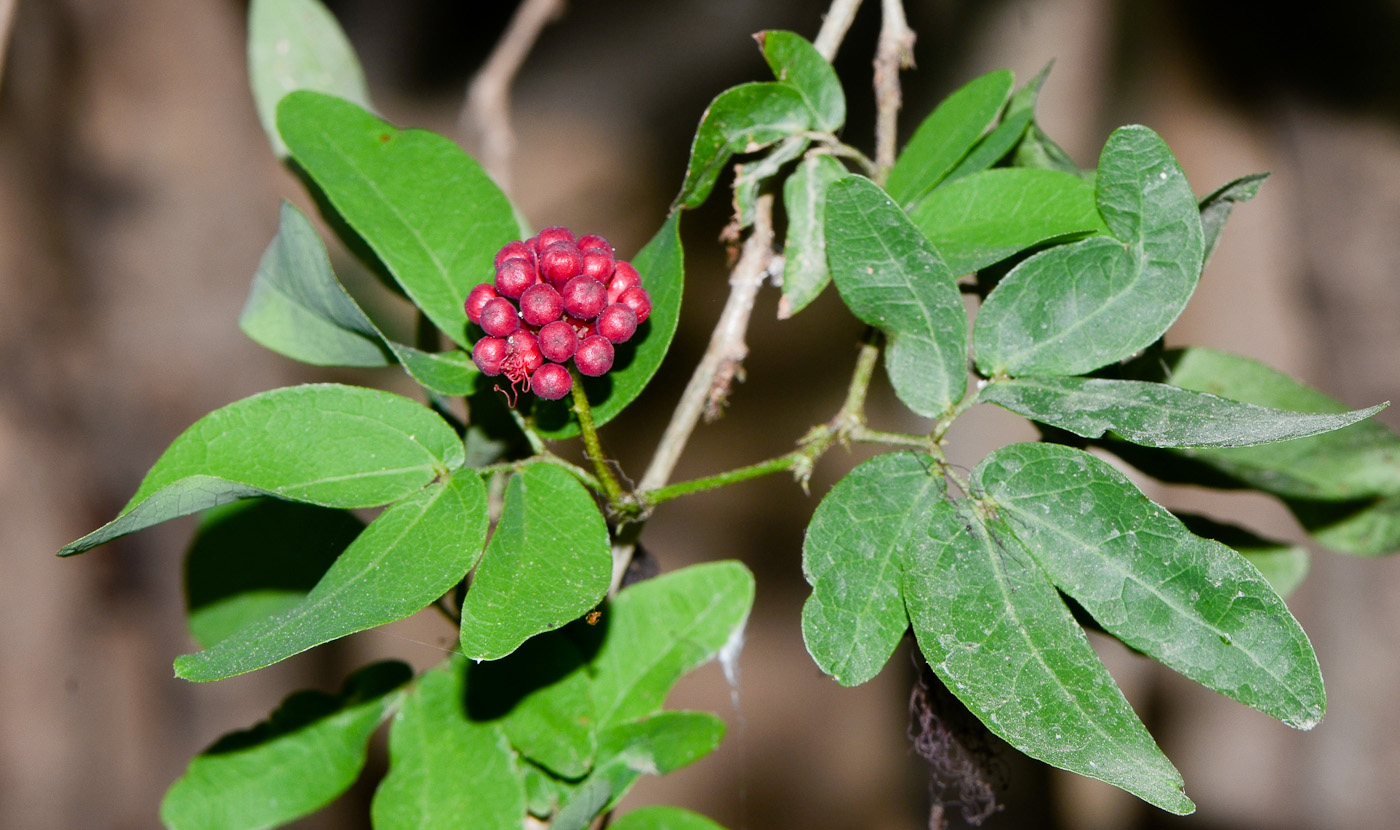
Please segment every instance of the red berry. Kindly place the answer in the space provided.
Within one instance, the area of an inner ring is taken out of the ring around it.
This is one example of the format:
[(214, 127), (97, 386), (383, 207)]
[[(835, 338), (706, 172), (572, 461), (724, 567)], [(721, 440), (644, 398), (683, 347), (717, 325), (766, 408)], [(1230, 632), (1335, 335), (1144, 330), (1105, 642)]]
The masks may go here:
[(492, 283), (483, 283), (474, 287), (469, 293), (464, 304), (466, 313), (471, 322), (479, 324), (482, 307), (490, 300), (498, 296)]
[(593, 321), (580, 320), (578, 318), (566, 315), (563, 321), (568, 323), (572, 327), (575, 332), (577, 337), (581, 340), (589, 336), (595, 332), (595, 325)]
[(520, 298), (520, 313), (524, 321), (531, 326), (541, 326), (559, 320), (563, 312), (563, 302), (559, 292), (547, 283), (538, 283), (527, 288)]
[(607, 303), (607, 290), (601, 282), (586, 276), (579, 276), (572, 279), (566, 284), (561, 292), (565, 310), (569, 315), (586, 320), (594, 319)]
[(538, 342), (535, 335), (526, 330), (521, 329), (507, 337), (508, 357), (511, 363), (505, 367), (509, 370), (512, 365), (528, 377), (544, 363), (544, 358), (538, 347)]
[(588, 376), (601, 376), (611, 369), (614, 359), (614, 346), (605, 337), (595, 334), (584, 339), (579, 345), (574, 357), (575, 364), (581, 373)]
[(633, 266), (626, 261), (617, 261), (615, 267), (612, 278), (608, 283), (608, 294), (609, 302), (617, 302), (618, 296), (628, 289), (640, 285), (641, 281), (639, 274)]
[(495, 337), (486, 337), (479, 340), (473, 348), (472, 359), (479, 369), (488, 376), (498, 376), (502, 370), (502, 364), (506, 357), (508, 348), (506, 340)]
[(579, 338), (573, 327), (567, 321), (559, 320), (541, 327), (538, 337), (538, 346), (540, 351), (545, 358), (556, 363), (563, 363), (573, 356), (577, 348)]
[(611, 278), (614, 271), (615, 261), (612, 253), (600, 248), (593, 248), (582, 251), (582, 258), (581, 273), (606, 284)]
[(631, 308), (621, 303), (616, 303), (606, 307), (598, 316), (596, 324), (598, 333), (613, 343), (621, 343), (631, 338), (635, 332), (638, 324), (637, 316)]
[(649, 294), (643, 287), (635, 286), (622, 292), (617, 298), (617, 302), (626, 305), (631, 308), (637, 317), (638, 324), (646, 321), (652, 309), (652, 302)]
[(542, 277), (557, 289), (561, 289), (571, 279), (581, 273), (583, 266), (583, 255), (572, 242), (558, 242), (547, 247), (541, 252), (539, 268)]
[(573, 384), (572, 376), (566, 368), (556, 363), (545, 363), (531, 377), (530, 388), (538, 397), (548, 400), (557, 400), (562, 398), (570, 392)]
[(499, 250), (495, 256), (493, 265), (498, 268), (506, 261), (513, 258), (524, 258), (533, 264), (536, 258), (536, 254), (531, 245), (523, 241), (516, 240), (508, 243)]
[(503, 297), (497, 297), (484, 304), (481, 311), (479, 323), (484, 331), (492, 337), (506, 337), (520, 328), (520, 320), (514, 305), (510, 300)]
[(554, 226), (542, 230), (533, 240), (536, 251), (541, 254), (550, 245), (561, 241), (573, 244), (575, 239), (571, 231), (563, 226)]
[(595, 248), (604, 250), (610, 255), (614, 255), (614, 250), (610, 243), (604, 238), (598, 235), (593, 234), (589, 234), (578, 238), (576, 245), (582, 250), (586, 250)]
[(538, 273), (534, 265), (529, 261), (519, 258), (505, 260), (497, 270), (494, 285), (499, 295), (513, 299), (518, 299), (528, 287), (538, 282)]

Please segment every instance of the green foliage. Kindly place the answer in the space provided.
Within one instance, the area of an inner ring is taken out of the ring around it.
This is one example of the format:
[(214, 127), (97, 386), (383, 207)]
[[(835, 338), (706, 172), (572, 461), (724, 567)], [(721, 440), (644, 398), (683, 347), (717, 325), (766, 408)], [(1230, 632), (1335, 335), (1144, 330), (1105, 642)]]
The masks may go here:
[[(1316, 655), (1283, 599), (1307, 574), (1308, 552), (1202, 516), (1173, 515), (1100, 458), (1055, 440), (1107, 448), (1160, 480), (1265, 492), (1281, 498), (1317, 542), (1368, 556), (1400, 549), (1400, 435), (1367, 419), (1385, 405), (1353, 410), (1255, 361), (1205, 349), (1162, 352), (1161, 338), (1186, 304), (1234, 206), (1253, 198), (1264, 175), (1236, 179), (1198, 202), (1167, 145), (1146, 126), (1121, 127), (1108, 138), (1095, 171), (1080, 171), (1034, 119), (1048, 68), (1016, 92), (1006, 70), (973, 79), (927, 115), (887, 173), (839, 139), (847, 108), (841, 79), (812, 44), (793, 32), (761, 32), (758, 47), (776, 79), (723, 90), (701, 117), (674, 210), (633, 261), (652, 297), (653, 311), (604, 378), (585, 379), (575, 402), (504, 402), (471, 361), (465, 295), (491, 275), (493, 253), (520, 234), (520, 214), (474, 160), (441, 135), (393, 126), (371, 114), (359, 65), (334, 20), (316, 0), (254, 0), (250, 9), (250, 82), (274, 151), (299, 175), (339, 241), (399, 288), (421, 317), (414, 347), (389, 339), (338, 279), (313, 223), (290, 202), (256, 272), (239, 324), (252, 339), (294, 360), (331, 367), (403, 366), (430, 403), (357, 386), (311, 385), (268, 391), (209, 413), (173, 441), (114, 520), (60, 550), (68, 556), (168, 519), (206, 511), (185, 563), (190, 630), (204, 650), (175, 659), (177, 676), (207, 682), (262, 668), (336, 638), (401, 619), (431, 605), (458, 623), (460, 651), (414, 679), (402, 663), (373, 664), (352, 676), (338, 694), (298, 692), (254, 729), (230, 734), (193, 760), (161, 807), (168, 827), (272, 827), (324, 806), (359, 775), (372, 731), (390, 716), (389, 763), (370, 810), (376, 828), (519, 828), (528, 813), (556, 830), (584, 830), (616, 807), (642, 774), (665, 774), (711, 753), (725, 732), (715, 715), (662, 709), (683, 674), (718, 657), (731, 678), (756, 590), (751, 572), (738, 562), (711, 562), (618, 588), (632, 546), (653, 509), (680, 495), (786, 469), (803, 481), (830, 447), (859, 440), (889, 449), (857, 466), (820, 499), (803, 542), (803, 638), (817, 666), (843, 685), (859, 685), (879, 673), (908, 631), (940, 681), (991, 731), (1033, 758), (1116, 785), (1173, 814), (1193, 810), (1180, 778), (1088, 644), (1087, 624), (1203, 685), (1302, 730), (1317, 725), (1327, 706)], [(662, 364), (678, 325), (685, 276), (679, 217), (704, 202), (737, 154), (732, 231), (743, 231), (778, 191), (786, 216), (780, 318), (797, 314), (833, 282), (847, 311), (870, 327), (841, 409), (782, 456), (705, 479), (632, 493), (595, 433), (640, 395)], [(1049, 442), (1014, 444), (989, 454), (966, 480), (944, 455), (949, 426), (979, 402), (994, 403), (1044, 425)], [(911, 413), (937, 421), (917, 435), (868, 427), (863, 402), (881, 350), (890, 385)], [(713, 821), (672, 807), (630, 811), (610, 825), (621, 830), (716, 830)], [(548, 443), (580, 435), (590, 474)], [(443, 333), (462, 349), (426, 351)], [(367, 526), (349, 508), (383, 508)]]

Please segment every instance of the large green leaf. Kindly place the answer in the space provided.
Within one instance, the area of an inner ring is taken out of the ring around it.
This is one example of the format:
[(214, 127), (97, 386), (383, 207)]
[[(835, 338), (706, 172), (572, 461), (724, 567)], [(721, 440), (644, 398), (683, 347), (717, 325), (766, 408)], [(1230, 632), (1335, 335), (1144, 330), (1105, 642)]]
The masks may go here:
[(1021, 168), (1000, 168), (974, 174), (934, 190), (910, 211), (910, 218), (929, 238), (954, 274), (969, 273), (1006, 258), (1019, 251), (1050, 240), (1106, 231), (1095, 204), (1093, 188), (1079, 177), (1058, 171)]
[(816, 129), (834, 133), (845, 121), (846, 107), (843, 89), (834, 69), (809, 41), (794, 32), (770, 29), (756, 35), (764, 56), (778, 81), (788, 83), (800, 93), (812, 112)]
[(510, 203), (478, 164), (447, 138), (425, 130), (401, 130), (344, 100), (303, 90), (284, 97), (278, 107), (278, 128), (296, 163), (309, 175), (344, 221), (366, 242), (407, 294), (440, 329), (461, 346), (469, 347), (463, 301), (472, 287), (493, 277), (492, 261), (497, 249), (518, 236), (518, 225)]
[(1037, 75), (1011, 96), (995, 129), (982, 138), (944, 180), (945, 184), (986, 169), (1006, 157), (1021, 141), (1033, 119), (1036, 101), (1050, 70), (1048, 63)]
[(713, 751), (722, 739), (725, 729), (723, 721), (708, 712), (663, 712), (656, 715), (613, 726), (601, 734), (598, 766), (575, 790), (551, 823), (551, 830), (584, 830), (596, 815), (616, 804), (643, 774), (663, 775), (689, 764)]
[(1154, 343), (1178, 317), (1195, 288), (1202, 266), (1203, 240), (1197, 204), (1177, 162), (1159, 136), (1145, 127), (1131, 126), (1114, 131), (1102, 151), (1096, 182), (1096, 207), (1113, 238), (1097, 236), (1075, 243), (1051, 248), (1025, 260), (1005, 276), (989, 294), (978, 314), (973, 340), (978, 368), (984, 375), (1078, 375), (1122, 359)]
[(807, 649), (822, 670), (847, 687), (862, 684), (882, 669), (909, 626), (901, 591), (905, 552), (915, 535), (924, 533), (922, 517), (930, 506), (944, 500), (945, 483), (929, 456), (903, 452), (883, 454), (864, 462), (844, 477), (821, 501), (806, 532), (803, 549), (803, 572), (813, 591), (803, 607), (802, 627)]
[(167, 520), (258, 494), (332, 507), (368, 507), (386, 504), (417, 492), (463, 462), (463, 445), (450, 426), (431, 410), (406, 398), (386, 392), (348, 386), (325, 384), (276, 389), (247, 398), (210, 413), (182, 433), (160, 457), (116, 519), (63, 548), (58, 555), (77, 554), (115, 538)]
[(825, 214), (827, 190), (830, 184), (845, 175), (846, 168), (832, 156), (823, 154), (807, 157), (786, 180), (783, 187), (784, 205), (788, 223), (784, 249), (783, 295), (780, 301), (778, 315), (780, 319), (788, 318), (805, 308), (823, 291), (832, 278), (826, 255)]
[(727, 646), (738, 647), (754, 596), (754, 577), (740, 562), (724, 561), (692, 566), (680, 571), (634, 584), (618, 593), (606, 610), (606, 636), (592, 662), (594, 669), (593, 691), (600, 729), (658, 712), (671, 688), (682, 675), (717, 656)]
[(973, 490), (985, 492), (1022, 543), (1058, 587), (1081, 604), (1103, 628), (1131, 646), (1204, 685), (1302, 730), (1319, 723), (1325, 710), (1325, 695), (1315, 654), (1303, 630), (1259, 571), (1230, 547), (1191, 534), (1176, 517), (1144, 496), (1126, 477), (1105, 462), (1076, 448), (1041, 443), (1010, 445), (985, 458), (974, 474)]
[(394, 718), (389, 737), (390, 769), (376, 791), (372, 804), (372, 825), (379, 830), (426, 830), (469, 827), (475, 830), (519, 830), (525, 817), (526, 799), (523, 775), (500, 724), (475, 721), (466, 713), (464, 677), (467, 660), (455, 656), (423, 675)]
[(413, 676), (407, 664), (386, 662), (365, 667), (347, 679), (338, 695), (307, 691), (291, 694), (267, 720), (246, 731), (230, 733), (192, 760), (184, 774), (171, 786), (161, 805), (161, 821), (172, 830), (205, 830), (209, 828), (252, 830), (277, 826), (320, 809), (350, 786), (366, 762), (368, 738), (403, 694), (397, 690)]
[(289, 611), (301, 601), (364, 528), (364, 523), (347, 511), (266, 498), (241, 501), (207, 511), (187, 553), (184, 575), (190, 632), (201, 647), (208, 648), (248, 624)]
[(277, 156), (284, 159), (289, 153), (276, 128), (276, 105), (284, 95), (299, 89), (317, 90), (351, 101), (367, 109), (371, 108), (365, 78), (352, 47), (333, 15), (317, 0), (253, 0), (248, 9), (248, 64), (249, 80), (260, 121)]
[(1248, 202), (1256, 196), (1264, 180), (1268, 178), (1269, 172), (1249, 175), (1233, 180), (1199, 201), (1199, 207), (1204, 235), (1204, 259), (1208, 261), (1218, 243), (1226, 222), (1236, 204)]
[(1195, 808), (1182, 791), (1182, 778), (1155, 744), (1092, 649), (1055, 588), (1019, 542), (1006, 521), (968, 504), (943, 500), (929, 507), (925, 543), (910, 549), (903, 590), (914, 633), (931, 667), (947, 686), (990, 730), (1024, 753), (1052, 765), (1113, 784), (1171, 812), (1184, 815)]
[[(614, 368), (601, 378), (583, 378), (590, 401), (595, 426), (603, 426), (639, 396), (659, 368), (670, 346), (678, 324), (684, 284), (684, 255), (679, 234), (680, 212), (671, 215), (647, 244), (631, 260), (652, 300), (652, 312), (631, 340), (616, 347)], [(566, 402), (538, 402), (535, 411), (535, 427), (542, 436), (558, 440), (579, 434), (578, 424)]]
[(629, 812), (609, 825), (612, 830), (725, 830), (722, 826), (703, 816), (677, 807), (663, 806), (650, 806)]
[(686, 178), (675, 204), (681, 208), (695, 208), (706, 200), (723, 168), (734, 154), (754, 152), (781, 139), (813, 129), (814, 114), (803, 95), (796, 87), (784, 82), (744, 83), (724, 91), (714, 99), (704, 113), (693, 142)]
[(265, 252), (239, 320), (240, 328), (254, 341), (278, 353), (314, 365), (339, 366), (382, 366), (397, 361), (422, 385), (442, 394), (461, 395), (471, 391), (478, 370), (465, 352), (429, 353), (388, 339), (368, 317), (336, 278), (319, 235), (304, 214), (288, 201), (283, 203), (278, 234)]
[(998, 70), (973, 80), (948, 96), (920, 125), (900, 154), (890, 172), (886, 187), (895, 201), (904, 206), (910, 206), (939, 184), (993, 124), (1012, 90), (1013, 76), (1009, 70)]
[(886, 370), (898, 396), (912, 411), (929, 418), (945, 414), (965, 394), (967, 374), (967, 319), (961, 295), (952, 273), (928, 240), (881, 188), (866, 178), (851, 175), (829, 185), (825, 220), (827, 255), (834, 282), (846, 305), (858, 318), (882, 330), (890, 341), (885, 356)]
[(469, 712), (475, 720), (499, 719), (512, 746), (524, 756), (564, 778), (577, 779), (585, 775), (592, 764), (597, 742), (591, 679), (582, 653), (561, 631), (533, 637), (506, 658), (468, 666)]
[(305, 599), (286, 612), (245, 627), (205, 651), (178, 657), (174, 665), (177, 676), (196, 681), (218, 680), (262, 668), (330, 640), (410, 616), (452, 589), (465, 575), (482, 550), (487, 527), (486, 489), (477, 475), (468, 472), (439, 483), (385, 509), (341, 555)]
[(1385, 404), (1338, 414), (1311, 414), (1258, 406), (1203, 392), (1194, 392), (1170, 385), (1137, 381), (1074, 377), (1026, 377), (996, 380), (982, 390), (978, 401), (994, 403), (1032, 419), (1093, 439), (1111, 431), (1116, 437), (1150, 447), (1239, 447), (1283, 441), (1337, 430), (1363, 420), (1385, 408)]
[(510, 477), (501, 515), (462, 606), (460, 640), (463, 653), (473, 659), (495, 660), (510, 654), (531, 636), (557, 628), (585, 614), (605, 597), (611, 578), (611, 550), (607, 526), (589, 491), (562, 467), (539, 462)]
[(1307, 549), (1300, 545), (1264, 538), (1247, 529), (1199, 515), (1176, 511), (1176, 515), (1191, 533), (1223, 544), (1238, 552), (1253, 564), (1281, 597), (1286, 598), (1302, 583), (1309, 569), (1310, 555)]

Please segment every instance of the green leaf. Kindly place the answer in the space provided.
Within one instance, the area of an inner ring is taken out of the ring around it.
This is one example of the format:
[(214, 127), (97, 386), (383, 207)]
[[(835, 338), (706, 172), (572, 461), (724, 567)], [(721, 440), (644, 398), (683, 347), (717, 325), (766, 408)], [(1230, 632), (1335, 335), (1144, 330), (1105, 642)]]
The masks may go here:
[(1316, 657), (1304, 631), (1257, 569), (1229, 547), (1191, 534), (1175, 516), (1151, 501), (1110, 464), (1075, 448), (1040, 443), (1010, 445), (985, 458), (974, 473), (973, 491), (985, 492), (1039, 565), (1059, 588), (1078, 602), (1108, 632), (1191, 679), (1299, 729), (1312, 729), (1325, 712), (1325, 694)]
[(469, 826), (475, 830), (519, 830), (526, 811), (526, 795), (523, 775), (500, 724), (474, 721), (464, 709), (466, 660), (455, 656), (422, 676), (394, 719), (389, 738), (390, 768), (374, 795), (371, 813), (373, 825), (378, 830), (426, 830)]
[(978, 397), (981, 402), (995, 403), (1025, 416), (1087, 438), (1097, 438), (1111, 431), (1115, 436), (1142, 445), (1156, 447), (1240, 447), (1288, 440), (1337, 430), (1363, 420), (1385, 408), (1385, 404), (1338, 414), (1311, 414), (1257, 406), (1202, 392), (1193, 392), (1169, 385), (1137, 381), (1074, 377), (1027, 377), (997, 380), (986, 386)]
[(993, 124), (1012, 90), (1013, 76), (1009, 70), (998, 70), (973, 80), (948, 96), (920, 125), (900, 154), (890, 172), (886, 186), (891, 197), (902, 206), (910, 206), (939, 184)]
[[(631, 261), (652, 299), (652, 312), (631, 340), (616, 347), (614, 368), (603, 377), (582, 379), (590, 401), (595, 426), (600, 427), (611, 420), (640, 395), (660, 367), (672, 341), (678, 324), (684, 283), (684, 255), (679, 234), (680, 213), (675, 211)], [(559, 440), (579, 434), (578, 424), (567, 402), (535, 402), (535, 430), (547, 439)]]
[(265, 252), (239, 320), (240, 327), (252, 340), (280, 354), (318, 366), (382, 366), (397, 361), (423, 386), (445, 395), (462, 395), (471, 391), (477, 370), (465, 352), (432, 354), (387, 339), (334, 276), (323, 242), (305, 215), (288, 201), (283, 203), (278, 234)]
[(276, 128), (276, 107), (282, 97), (295, 90), (306, 89), (327, 93), (353, 102), (367, 109), (372, 108), (364, 76), (352, 46), (332, 14), (317, 0), (253, 0), (249, 7), (248, 26), (248, 62), (249, 80), (260, 121), (277, 156), (285, 159), (289, 153)]
[(927, 239), (883, 190), (866, 178), (851, 175), (829, 185), (825, 220), (828, 263), (842, 300), (858, 318), (884, 332), (889, 341), (885, 356), (886, 370), (898, 396), (911, 410), (925, 417), (937, 417), (947, 412), (965, 394), (967, 371), (967, 317), (953, 274)]
[[(1002, 122), (991, 132), (981, 139), (954, 169), (948, 173), (941, 184), (946, 185), (963, 178), (986, 170), (1006, 156), (1021, 139), (1034, 116), (1030, 109), (1024, 109), (1012, 114), (1009, 110), (1004, 116)], [(929, 194), (938, 192), (937, 188)]]
[(725, 830), (722, 826), (703, 816), (677, 807), (665, 806), (649, 806), (627, 813), (609, 825), (612, 830)]
[(846, 168), (831, 155), (822, 154), (810, 156), (802, 161), (784, 183), (784, 205), (788, 223), (784, 252), (783, 295), (779, 304), (778, 319), (785, 319), (802, 310), (820, 294), (831, 280), (831, 273), (827, 263), (825, 221), (826, 194), (829, 185), (846, 174)]
[(368, 740), (374, 730), (403, 695), (397, 690), (413, 676), (408, 666), (398, 662), (381, 662), (363, 668), (347, 679), (338, 695), (303, 690), (288, 697), (267, 720), (246, 731), (230, 733), (191, 761), (185, 773), (170, 788), (161, 805), (161, 821), (172, 830), (215, 828), (250, 829), (276, 827), (324, 807), (353, 783), (366, 761)]
[(663, 712), (654, 716), (617, 725), (605, 731), (600, 738), (600, 760), (596, 769), (575, 791), (550, 824), (552, 830), (584, 830), (596, 815), (616, 804), (643, 774), (663, 775), (689, 764), (714, 750), (722, 739), (725, 729), (723, 721), (708, 712)]
[(942, 500), (927, 511), (927, 540), (911, 550), (902, 590), (920, 649), (948, 688), (993, 732), (1027, 755), (1058, 767), (1110, 783), (1170, 812), (1186, 815), (1195, 807), (1183, 793), (1180, 775), (1157, 747), (1098, 658), (1047, 576), (1038, 568), (1006, 522), (966, 503)]
[(287, 612), (243, 628), (207, 650), (175, 659), (176, 676), (199, 682), (223, 679), (264, 667), (331, 640), (410, 616), (442, 596), (464, 577), (480, 553), (487, 529), (486, 489), (477, 475), (469, 473), (440, 482), (384, 510), (335, 562), (304, 600)]
[(1085, 373), (1126, 357), (1154, 343), (1176, 319), (1194, 291), (1202, 266), (1203, 244), (1198, 208), (1181, 169), (1161, 138), (1143, 126), (1116, 129), (1103, 148), (1096, 181), (1096, 201), (1102, 219), (1115, 238), (1096, 237), (1046, 250), (1025, 260), (1005, 276), (990, 293), (979, 312), (973, 338), (977, 364), (983, 375), (1072, 375)]
[(821, 501), (806, 532), (803, 549), (803, 572), (813, 591), (803, 607), (802, 627), (807, 649), (820, 668), (844, 686), (859, 685), (874, 677), (885, 665), (907, 629), (908, 621), (900, 586), (903, 578), (903, 561), (914, 534), (923, 532), (922, 516), (930, 506), (943, 501), (946, 487), (928, 455), (901, 452), (879, 455), (854, 468)]
[(492, 277), (494, 253), (519, 234), (511, 204), (476, 162), (445, 137), (421, 129), (400, 130), (351, 103), (317, 93), (303, 91), (287, 95), (278, 106), (278, 127), (297, 164), (310, 176), (345, 222), (365, 241), (417, 306), (455, 342), (469, 349), (463, 301), (472, 287)]
[(465, 598), (461, 613), (460, 643), (465, 656), (493, 661), (511, 653), (532, 636), (557, 628), (585, 614), (605, 597), (611, 578), (611, 548), (606, 524), (589, 491), (568, 472), (553, 464), (535, 463), (510, 478), (499, 521)]
[(1082, 170), (1067, 153), (1043, 131), (1037, 122), (1033, 120), (1026, 130), (1014, 153), (1014, 166), (1027, 168), (1054, 170), (1079, 176), (1092, 184), (1097, 176), (1095, 170)]
[(187, 553), (184, 576), (190, 632), (201, 648), (210, 647), (248, 624), (289, 611), (304, 599), (338, 557), (363, 529), (365, 524), (346, 511), (265, 498), (237, 502), (208, 511)]
[(468, 670), (468, 708), (474, 720), (499, 719), (512, 746), (526, 757), (563, 778), (579, 779), (590, 770), (597, 747), (591, 681), (585, 661), (578, 648), (559, 631), (531, 638), (506, 658), (471, 665)]
[(1056, 171), (1019, 168), (1004, 168), (983, 171), (935, 189), (910, 211), (910, 219), (928, 236), (954, 275), (972, 272), (1046, 241), (1106, 231), (1095, 205), (1093, 188), (1078, 177)]
[(619, 592), (606, 610), (607, 634), (592, 662), (594, 669), (593, 691), (600, 729), (659, 712), (666, 695), (682, 675), (716, 657), (725, 647), (736, 648), (742, 641), (742, 634), (754, 598), (754, 576), (740, 562), (726, 561), (697, 565), (633, 585)]
[(1235, 204), (1248, 202), (1256, 196), (1263, 182), (1270, 175), (1268, 172), (1249, 175), (1233, 180), (1199, 201), (1199, 207), (1204, 235), (1204, 260), (1208, 261), (1218, 243), (1226, 222)]
[(778, 81), (788, 83), (800, 93), (812, 112), (814, 126), (821, 131), (836, 132), (845, 121), (846, 107), (843, 89), (834, 69), (809, 41), (794, 32), (768, 29), (755, 36), (768, 63)]
[(251, 496), (266, 495), (330, 507), (372, 507), (395, 501), (417, 492), (463, 462), (463, 445), (449, 425), (428, 408), (399, 395), (356, 387), (327, 384), (276, 389), (238, 401), (205, 416), (180, 435), (161, 456), (116, 519), (60, 550), (59, 556), (75, 554), (151, 525)]
[(723, 168), (735, 153), (752, 153), (780, 140), (812, 129), (814, 115), (802, 93), (796, 87), (784, 82), (745, 83), (724, 91), (713, 100), (703, 115), (693, 143), (685, 181), (675, 203), (678, 208), (695, 208), (706, 200)]
[(1301, 546), (1264, 538), (1245, 528), (1220, 522), (1201, 515), (1176, 512), (1177, 516), (1191, 533), (1226, 545), (1239, 553), (1259, 570), (1277, 594), (1286, 599), (1302, 582), (1309, 571), (1310, 556), (1308, 550)]

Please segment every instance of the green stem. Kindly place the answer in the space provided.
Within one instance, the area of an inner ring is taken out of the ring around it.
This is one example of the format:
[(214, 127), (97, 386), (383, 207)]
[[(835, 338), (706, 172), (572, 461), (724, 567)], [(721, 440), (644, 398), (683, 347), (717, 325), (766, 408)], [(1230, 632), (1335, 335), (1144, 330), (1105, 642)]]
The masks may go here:
[(648, 507), (683, 496), (716, 488), (790, 469), (805, 457), (804, 450), (795, 450), (790, 453), (750, 465), (710, 476), (677, 483), (639, 494), (640, 501)]
[(623, 491), (607, 462), (592, 418), (591, 409), (581, 378), (577, 371), (570, 369), (573, 376), (572, 396), (574, 412), (578, 420), (587, 455), (594, 468), (598, 480), (613, 509), (623, 509), (624, 497)]
[(871, 326), (867, 326), (860, 341), (861, 346), (848, 388), (847, 395), (840, 412), (852, 418), (858, 423), (864, 423), (864, 404), (879, 356), (880, 348), (880, 336), (878, 330)]

